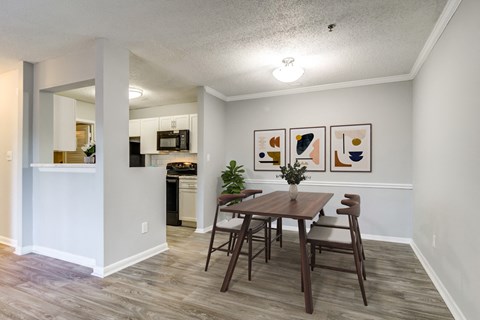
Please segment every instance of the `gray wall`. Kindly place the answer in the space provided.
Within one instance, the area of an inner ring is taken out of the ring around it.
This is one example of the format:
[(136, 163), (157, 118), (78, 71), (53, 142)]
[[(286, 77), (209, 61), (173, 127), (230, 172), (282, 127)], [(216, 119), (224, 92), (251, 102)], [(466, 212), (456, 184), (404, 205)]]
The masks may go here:
[[(480, 265), (479, 234), (480, 216), (478, 212), (476, 200), (480, 198), (480, 170), (477, 165), (480, 158), (480, 150), (478, 140), (480, 136), (480, 91), (480, 42), (478, 41), (480, 32), (480, 2), (476, 0), (463, 0), (414, 82), (414, 181), (415, 189), (414, 212), (414, 242), (463, 313), (466, 319), (478, 319), (480, 312), (478, 301), (480, 284)], [(436, 236), (434, 248), (432, 241)]]
[[(411, 189), (412, 177), (411, 145), (412, 141), (412, 82), (402, 82), (358, 87), (251, 100), (228, 102), (226, 117), (226, 163), (232, 158), (245, 165), (250, 186), (259, 187), (267, 191), (288, 189), (286, 183), (276, 178), (277, 172), (253, 171), (253, 131), (259, 129), (269, 129), (286, 128), (288, 138), (288, 129), (298, 127), (327, 126), (327, 172), (317, 173), (309, 173), (312, 179), (300, 184), (300, 190), (334, 192), (336, 197), (327, 204), (327, 211), (331, 214), (338, 205), (343, 192), (358, 192), (362, 197), (362, 232), (376, 236), (410, 238), (412, 234), (412, 193)], [(347, 173), (329, 172), (329, 125), (372, 123), (372, 148), (373, 152), (371, 173)]]

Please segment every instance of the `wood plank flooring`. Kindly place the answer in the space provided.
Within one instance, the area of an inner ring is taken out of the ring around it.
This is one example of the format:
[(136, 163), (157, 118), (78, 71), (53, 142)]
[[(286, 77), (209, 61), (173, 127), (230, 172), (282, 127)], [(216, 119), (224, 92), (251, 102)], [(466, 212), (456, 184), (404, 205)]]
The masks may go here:
[[(314, 309), (313, 315), (305, 314), (303, 295), (300, 290), (300, 275), (297, 233), (285, 231), (284, 247), (273, 244), (272, 259), (265, 265), (261, 256), (254, 260), (252, 282), (247, 281), (247, 266), (245, 257), (241, 255), (228, 292), (221, 294), (220, 289), (229, 259), (224, 253), (213, 253), (209, 271), (204, 273), (204, 267), (210, 234), (195, 234), (191, 228), (168, 227), (168, 243), (170, 250), (121, 271), (104, 279), (90, 276), (91, 269), (35, 254), (16, 256), (9, 247), (0, 245), (0, 319), (239, 319), (326, 319), (330, 320), (399, 319), (439, 320), (454, 319), (409, 246), (375, 241), (365, 241), (367, 280), (365, 284), (369, 306), (363, 304), (356, 276), (317, 268), (312, 274)], [(351, 266), (351, 256), (323, 252), (317, 259)]]

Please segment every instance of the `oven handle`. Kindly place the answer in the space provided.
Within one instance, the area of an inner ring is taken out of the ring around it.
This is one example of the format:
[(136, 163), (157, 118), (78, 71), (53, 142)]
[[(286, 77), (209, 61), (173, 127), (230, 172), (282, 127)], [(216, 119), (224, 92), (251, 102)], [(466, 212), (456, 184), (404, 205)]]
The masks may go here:
[(166, 182), (171, 183), (177, 183), (178, 179), (172, 178), (174, 179), (168, 179), (167, 177)]

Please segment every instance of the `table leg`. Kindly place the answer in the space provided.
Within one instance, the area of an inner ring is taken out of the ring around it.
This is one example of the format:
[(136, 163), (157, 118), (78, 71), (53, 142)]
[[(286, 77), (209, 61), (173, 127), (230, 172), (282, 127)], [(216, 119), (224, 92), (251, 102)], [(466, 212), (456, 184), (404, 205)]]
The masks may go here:
[(313, 303), (311, 283), (311, 277), (307, 253), (307, 249), (305, 220), (299, 218), (298, 223), (298, 227), (300, 247), (301, 261), (301, 270), (304, 293), (305, 305), (305, 309), (307, 313), (312, 314), (313, 312)]
[(245, 214), (241, 229), (238, 235), (238, 238), (233, 251), (227, 270), (225, 276), (221, 289), (221, 292), (225, 292), (227, 291), (239, 256), (244, 242), (247, 231), (249, 227), (252, 216), (247, 214)]

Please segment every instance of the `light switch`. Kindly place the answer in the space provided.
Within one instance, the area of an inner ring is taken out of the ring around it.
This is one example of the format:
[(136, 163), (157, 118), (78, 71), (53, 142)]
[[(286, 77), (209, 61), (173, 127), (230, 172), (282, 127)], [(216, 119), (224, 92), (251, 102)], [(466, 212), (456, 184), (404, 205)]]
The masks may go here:
[(8, 161), (12, 161), (13, 157), (13, 152), (11, 151), (7, 151), (6, 154), (6, 160)]

